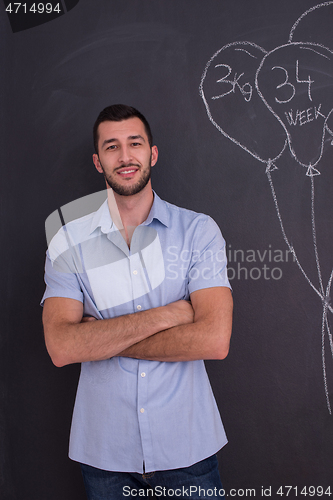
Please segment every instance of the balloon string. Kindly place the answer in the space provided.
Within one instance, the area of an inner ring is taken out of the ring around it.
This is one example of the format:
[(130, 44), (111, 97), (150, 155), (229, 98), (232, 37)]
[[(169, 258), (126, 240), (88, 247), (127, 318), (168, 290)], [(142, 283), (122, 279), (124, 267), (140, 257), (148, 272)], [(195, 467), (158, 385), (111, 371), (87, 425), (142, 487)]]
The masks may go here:
[[(331, 408), (327, 384), (326, 366), (325, 359), (325, 331), (327, 332), (327, 336), (329, 341), (330, 349), (333, 358), (333, 341), (332, 336), (329, 325), (327, 314), (328, 307), (331, 287), (333, 275), (333, 270), (332, 270), (326, 289), (326, 293), (324, 298), (322, 299), (323, 305), (322, 334), (322, 363), (324, 379), (324, 384), (327, 403), (328, 409), (331, 415)], [(314, 189), (314, 178), (312, 175), (311, 180), (311, 203), (312, 225), (312, 231), (314, 248), (317, 267), (319, 281), (323, 296), (324, 296), (324, 289), (322, 280), (322, 276), (318, 252), (316, 232), (315, 218)]]
[[(312, 288), (317, 294), (323, 302), (324, 298), (324, 294), (320, 293), (320, 292), (313, 284), (305, 272), (300, 263), (298, 259), (295, 251), (288, 239), (286, 234), (281, 216), (274, 187), (270, 172), (272, 164), (269, 161), (266, 170), (266, 172), (271, 189), (272, 194), (280, 225), (283, 237), (288, 247), (294, 258), (294, 259), (302, 273)], [(328, 305), (329, 310), (333, 313), (333, 308)]]
[(323, 298), (325, 293), (323, 285), (319, 259), (317, 244), (316, 230), (315, 219), (314, 196), (314, 176), (311, 176), (311, 213), (312, 229), (312, 233), (314, 249), (317, 269), (321, 292), (323, 292), (322, 293)]
[[(332, 282), (333, 276), (333, 270), (332, 270), (328, 284), (326, 290), (326, 300), (325, 304), (326, 308), (328, 307), (331, 289)], [(333, 358), (333, 339), (329, 326), (327, 326), (328, 330), (328, 336), (330, 344), (331, 352)]]
[(324, 382), (324, 386), (328, 410), (330, 415), (332, 414), (329, 395), (328, 391), (327, 380), (326, 368), (325, 357), (325, 327), (327, 328), (328, 334), (329, 335), (330, 335), (329, 331), (329, 327), (327, 317), (327, 303), (324, 303), (323, 306), (322, 328), (322, 363)]
[(298, 266), (304, 276), (312, 288), (322, 300), (323, 307), (322, 326), (321, 336), (322, 338), (322, 364), (324, 383), (324, 387), (328, 411), (331, 416), (332, 414), (330, 400), (328, 391), (326, 365), (325, 358), (325, 332), (327, 332), (332, 358), (333, 356), (333, 340), (328, 321), (327, 312), (329, 309), (332, 313), (333, 310), (329, 303), (330, 292), (333, 278), (333, 270), (332, 270), (325, 294), (323, 285), (317, 248), (317, 243), (315, 223), (314, 192), (314, 180), (312, 175), (311, 178), (311, 202), (312, 224), (312, 231), (315, 255), (320, 286), (322, 293), (315, 287), (305, 272), (300, 263), (294, 250), (287, 237), (280, 212), (277, 199), (270, 171), (274, 170), (272, 162), (270, 160), (267, 164), (266, 172), (269, 182), (277, 214), (284, 239)]

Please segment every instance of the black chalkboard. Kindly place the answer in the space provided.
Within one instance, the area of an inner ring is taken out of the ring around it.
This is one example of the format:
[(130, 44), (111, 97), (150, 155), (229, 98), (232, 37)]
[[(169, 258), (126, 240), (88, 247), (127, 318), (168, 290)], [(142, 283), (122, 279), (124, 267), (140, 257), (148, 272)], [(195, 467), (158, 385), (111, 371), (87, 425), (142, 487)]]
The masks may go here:
[(70, 202), (103, 189), (103, 181), (92, 165), (92, 125), (100, 110), (112, 103), (125, 103), (136, 107), (148, 118), (161, 156), (153, 171), (153, 187), (161, 197), (175, 204), (211, 215), (219, 225), (227, 242), (230, 275), (235, 304), (234, 327), (230, 352), (226, 360), (207, 362), (207, 368), (230, 443), (218, 455), (225, 490), (236, 498), (249, 496), (278, 498), (333, 495), (333, 361), (331, 285), (332, 271), (332, 244), (333, 36), (332, 31), (333, 3), (310, 0), (232, 0), (153, 0), (81, 0), (51, 3), (53, 12), (32, 12), (25, 17), (24, 4), (0, 3), (1, 49), (1, 207), (1, 271), (0, 392), (0, 498), (4, 500), (82, 500), (85, 496), (78, 466), (67, 458), (68, 437), (79, 367), (54, 368), (44, 347), (40, 302), (44, 290), (43, 271), (46, 246), (45, 221), (51, 213)]

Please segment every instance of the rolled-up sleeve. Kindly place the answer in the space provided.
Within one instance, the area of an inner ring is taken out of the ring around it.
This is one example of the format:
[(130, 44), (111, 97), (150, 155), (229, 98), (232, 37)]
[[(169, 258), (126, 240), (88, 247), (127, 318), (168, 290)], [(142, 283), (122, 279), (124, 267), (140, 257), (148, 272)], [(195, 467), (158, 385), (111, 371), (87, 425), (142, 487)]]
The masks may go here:
[(48, 250), (46, 256), (44, 280), (45, 278), (46, 289), (41, 302), (42, 306), (46, 298), (55, 297), (61, 297), (75, 299), (83, 302), (83, 295), (77, 275), (68, 267), (63, 259), (62, 269), (61, 271), (59, 266), (56, 266), (52, 263)]
[(231, 288), (227, 274), (227, 258), (226, 254), (225, 241), (218, 226), (213, 219), (207, 216), (205, 219), (200, 221), (200, 226), (194, 235), (192, 251), (191, 264), (188, 276), (188, 289), (190, 293), (200, 289), (222, 286)]

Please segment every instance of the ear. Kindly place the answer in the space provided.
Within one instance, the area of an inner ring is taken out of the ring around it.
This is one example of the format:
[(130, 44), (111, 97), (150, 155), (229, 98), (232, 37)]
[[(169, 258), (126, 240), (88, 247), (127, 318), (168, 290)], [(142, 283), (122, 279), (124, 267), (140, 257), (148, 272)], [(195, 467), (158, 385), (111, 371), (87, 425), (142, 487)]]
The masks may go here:
[(97, 154), (93, 154), (92, 158), (93, 160), (93, 162), (96, 168), (99, 173), (103, 173), (103, 170), (100, 163), (99, 158)]
[(151, 151), (152, 155), (151, 156), (151, 167), (152, 167), (157, 163), (158, 157), (158, 150), (157, 146), (152, 146)]

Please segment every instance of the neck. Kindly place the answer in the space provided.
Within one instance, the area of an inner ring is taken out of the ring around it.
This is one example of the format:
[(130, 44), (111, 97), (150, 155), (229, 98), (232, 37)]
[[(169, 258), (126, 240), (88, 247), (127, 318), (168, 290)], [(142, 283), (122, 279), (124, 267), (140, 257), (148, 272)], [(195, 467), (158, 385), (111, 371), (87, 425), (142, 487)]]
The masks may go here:
[(141, 224), (147, 219), (153, 203), (154, 197), (150, 180), (143, 190), (136, 194), (131, 196), (124, 196), (116, 194), (112, 189), (108, 189), (108, 203), (111, 216), (112, 219), (124, 237), (128, 245), (130, 244), (131, 237), (136, 227)]

